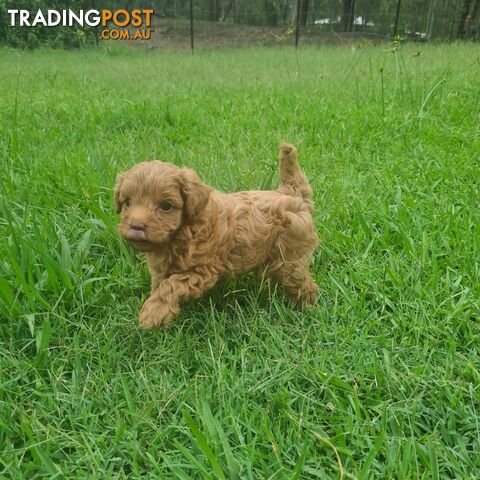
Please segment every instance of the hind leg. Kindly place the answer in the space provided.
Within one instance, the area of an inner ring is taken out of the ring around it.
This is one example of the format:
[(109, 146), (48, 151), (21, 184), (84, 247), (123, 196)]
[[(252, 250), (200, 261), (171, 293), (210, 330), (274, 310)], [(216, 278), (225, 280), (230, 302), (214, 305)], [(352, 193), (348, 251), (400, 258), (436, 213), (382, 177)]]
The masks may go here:
[(294, 262), (287, 262), (273, 271), (267, 269), (266, 276), (278, 283), (281, 284), (287, 294), (295, 304), (302, 306), (313, 305), (317, 298), (318, 288), (313, 279), (308, 269), (303, 266), (299, 265)]
[(313, 279), (309, 270), (313, 252), (318, 242), (311, 216), (303, 212), (293, 216), (291, 223), (275, 243), (264, 267), (264, 275), (282, 285), (286, 293), (297, 305), (303, 306), (315, 304), (318, 288)]

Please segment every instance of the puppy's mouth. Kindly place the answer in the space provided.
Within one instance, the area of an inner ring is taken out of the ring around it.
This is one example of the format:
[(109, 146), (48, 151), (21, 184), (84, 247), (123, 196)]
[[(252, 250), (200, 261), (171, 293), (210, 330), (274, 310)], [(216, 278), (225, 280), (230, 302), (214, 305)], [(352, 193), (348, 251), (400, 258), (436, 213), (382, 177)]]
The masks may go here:
[(145, 231), (132, 228), (129, 228), (124, 236), (125, 239), (137, 250), (144, 252), (150, 251), (154, 246), (147, 238)]
[(132, 242), (145, 242), (147, 241), (146, 234), (144, 230), (139, 230), (131, 228), (127, 231), (126, 235), (126, 239)]
[(153, 231), (149, 236), (147, 225), (140, 225), (120, 223), (118, 229), (121, 237), (125, 240), (135, 249), (142, 252), (149, 252), (158, 249), (161, 243), (156, 237), (152, 238)]

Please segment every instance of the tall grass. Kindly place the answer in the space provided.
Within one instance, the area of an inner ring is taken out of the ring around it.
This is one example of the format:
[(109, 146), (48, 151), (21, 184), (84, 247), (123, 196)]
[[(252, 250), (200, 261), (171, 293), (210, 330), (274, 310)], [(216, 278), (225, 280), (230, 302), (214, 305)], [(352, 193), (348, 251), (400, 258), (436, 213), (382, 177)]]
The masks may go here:
[[(106, 50), (17, 52), (0, 49), (0, 317), (0, 476), (11, 478), (210, 478), (214, 479), (411, 478), (476, 478), (480, 475), (479, 379), (479, 238), (480, 66), (476, 45), (405, 46), (373, 46), (239, 50), (190, 54), (113, 49)], [(202, 299), (188, 304), (169, 331), (143, 332), (137, 328), (136, 314), (148, 294), (148, 277), (143, 260), (117, 238), (111, 191), (116, 173), (139, 161), (156, 157), (192, 167), (209, 183), (222, 191), (276, 187), (276, 146), (282, 139), (296, 144), (315, 193), (315, 217), (322, 242), (312, 267), (321, 292), (317, 307), (304, 313), (293, 310), (282, 294), (248, 277), (216, 288)]]

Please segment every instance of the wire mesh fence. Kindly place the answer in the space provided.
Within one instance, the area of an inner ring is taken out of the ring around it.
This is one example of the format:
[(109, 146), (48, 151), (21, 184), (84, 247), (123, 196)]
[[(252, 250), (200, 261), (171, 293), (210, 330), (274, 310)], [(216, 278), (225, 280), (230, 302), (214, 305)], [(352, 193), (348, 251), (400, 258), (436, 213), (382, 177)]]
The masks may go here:
[(76, 25), (74, 30), (43, 27), (30, 28), (9, 26), (7, 13), (10, 8), (24, 8), (33, 12), (39, 9), (46, 11), (54, 5), (56, 9), (81, 9), (85, 12), (91, 9), (108, 9), (115, 11), (137, 9), (149, 9), (153, 11), (153, 32), (146, 38), (131, 40), (149, 47), (183, 49), (261, 45), (296, 45), (349, 42), (364, 39), (379, 41), (397, 36), (416, 41), (450, 41), (458, 39), (473, 41), (480, 41), (480, 0), (133, 0), (54, 0), (0, 0), (0, 43), (31, 48), (42, 45), (73, 47), (99, 41), (103, 36), (101, 29)]
[(404, 38), (417, 41), (449, 41), (460, 39), (480, 41), (480, 0), (430, 0), (426, 1), (412, 0), (248, 0), (161, 0), (148, 3), (155, 12), (154, 22), (155, 30), (149, 45), (153, 47), (194, 48), (229, 47), (255, 45), (297, 45), (356, 41), (360, 39), (383, 40), (399, 35)]

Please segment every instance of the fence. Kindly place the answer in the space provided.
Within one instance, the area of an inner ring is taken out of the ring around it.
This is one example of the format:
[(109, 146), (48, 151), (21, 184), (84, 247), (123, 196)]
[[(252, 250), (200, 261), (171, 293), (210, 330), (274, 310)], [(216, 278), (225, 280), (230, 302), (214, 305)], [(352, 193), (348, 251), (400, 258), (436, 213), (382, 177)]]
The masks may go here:
[(459, 1), (439, 0), (420, 1), (416, 0), (385, 0), (381, 1), (341, 0), (162, 0), (147, 3), (155, 12), (155, 32), (149, 45), (167, 48), (195, 48), (226, 47), (250, 45), (297, 45), (318, 43), (355, 41), (362, 38), (377, 40), (387, 39), (397, 35), (416, 41), (450, 41), (458, 39), (480, 40), (480, 0), (463, 0)]
[(459, 39), (480, 41), (480, 0), (137, 0), (133, 1), (123, 0), (37, 0), (33, 3), (29, 0), (0, 0), (0, 42), (30, 48), (41, 45), (63, 46), (72, 47), (98, 41), (100, 29), (78, 27), (73, 30), (66, 28), (13, 28), (8, 25), (7, 8), (26, 8), (33, 11), (39, 8), (51, 8), (51, 3), (55, 3), (55, 8), (92, 9), (150, 9), (154, 11), (153, 22), (154, 31), (149, 40), (137, 40), (150, 47), (185, 49), (255, 45), (294, 45), (349, 42), (365, 38), (376, 40), (389, 39), (397, 35), (416, 41), (449, 41)]

